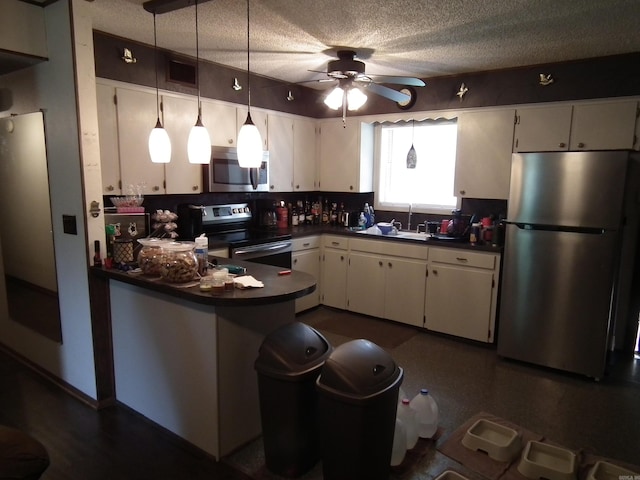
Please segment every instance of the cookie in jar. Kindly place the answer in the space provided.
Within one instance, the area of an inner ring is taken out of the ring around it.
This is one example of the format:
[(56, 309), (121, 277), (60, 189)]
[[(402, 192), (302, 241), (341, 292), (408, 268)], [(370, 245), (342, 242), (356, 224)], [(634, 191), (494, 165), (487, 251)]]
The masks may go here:
[(167, 239), (155, 238), (150, 238), (138, 239), (138, 241), (142, 246), (138, 254), (137, 259), (138, 266), (144, 275), (155, 276), (160, 276), (164, 258), (164, 245), (165, 245), (171, 242)]
[(160, 274), (164, 281), (175, 283), (184, 283), (192, 280), (197, 276), (198, 266), (198, 261), (195, 252), (195, 242), (169, 242), (163, 246), (165, 253), (163, 259)]

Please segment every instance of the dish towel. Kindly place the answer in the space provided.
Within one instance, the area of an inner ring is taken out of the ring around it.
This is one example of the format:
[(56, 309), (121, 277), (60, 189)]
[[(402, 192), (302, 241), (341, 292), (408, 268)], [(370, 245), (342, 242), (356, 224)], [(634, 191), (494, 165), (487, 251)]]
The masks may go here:
[(263, 282), (256, 280), (253, 276), (249, 275), (243, 275), (245, 276), (235, 277), (234, 282), (235, 286), (242, 289), (247, 288), (259, 288), (264, 287)]

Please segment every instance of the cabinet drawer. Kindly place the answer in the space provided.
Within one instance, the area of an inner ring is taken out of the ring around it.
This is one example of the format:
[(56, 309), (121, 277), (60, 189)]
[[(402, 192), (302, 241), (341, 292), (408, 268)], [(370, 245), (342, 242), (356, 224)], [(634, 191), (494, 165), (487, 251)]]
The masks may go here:
[(462, 249), (446, 249), (430, 248), (429, 259), (432, 262), (442, 263), (479, 268), (488, 269), (492, 270), (496, 268), (497, 262), (497, 254), (474, 252)]
[(316, 236), (312, 236), (292, 239), (292, 248), (294, 252), (299, 251), (311, 249), (320, 247), (320, 236), (314, 235)]
[(407, 242), (391, 239), (383, 239), (373, 240), (369, 239), (355, 238), (350, 241), (349, 246), (351, 251), (358, 251), (367, 253), (380, 254), (422, 260), (426, 260), (428, 256), (428, 247), (425, 245), (418, 245)]
[(324, 247), (328, 247), (333, 248), (347, 250), (348, 248), (348, 238), (343, 236), (329, 235), (324, 235), (323, 238), (322, 243)]

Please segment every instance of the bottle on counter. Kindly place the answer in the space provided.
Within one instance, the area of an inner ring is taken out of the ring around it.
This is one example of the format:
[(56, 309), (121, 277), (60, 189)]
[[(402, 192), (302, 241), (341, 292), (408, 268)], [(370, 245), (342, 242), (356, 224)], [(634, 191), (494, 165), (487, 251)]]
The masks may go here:
[(330, 217), (330, 224), (335, 226), (338, 222), (337, 202), (336, 204), (335, 202), (331, 204)]
[(325, 197), (322, 212), (322, 224), (326, 224), (325, 225), (329, 223), (329, 219), (330, 217), (328, 199), (326, 198)]
[(206, 276), (208, 268), (208, 239), (204, 233), (195, 238), (195, 253), (198, 263), (198, 274), (201, 276)]
[(292, 206), (291, 213), (291, 218), (292, 226), (298, 226), (299, 224), (299, 216), (298, 211), (296, 206)]

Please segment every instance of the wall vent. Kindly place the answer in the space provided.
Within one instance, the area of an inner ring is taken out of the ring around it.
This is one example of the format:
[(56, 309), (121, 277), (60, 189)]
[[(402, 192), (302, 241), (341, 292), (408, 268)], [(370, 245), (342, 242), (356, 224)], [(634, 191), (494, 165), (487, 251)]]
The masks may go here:
[(166, 71), (167, 73), (167, 82), (172, 82), (187, 86), (197, 87), (197, 68), (196, 63), (185, 59), (168, 58)]

